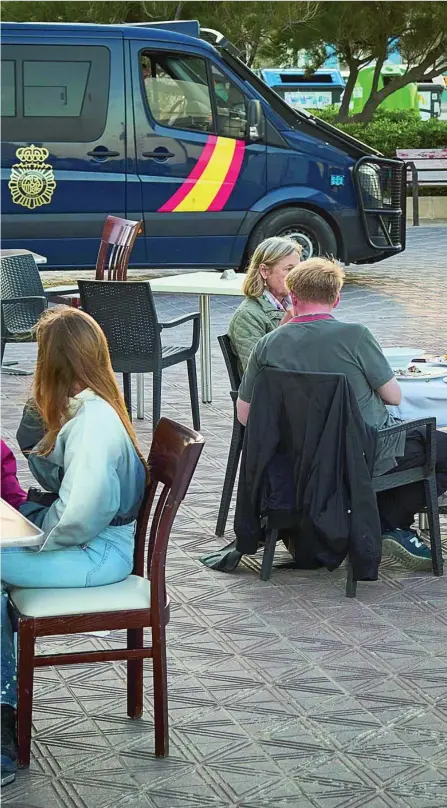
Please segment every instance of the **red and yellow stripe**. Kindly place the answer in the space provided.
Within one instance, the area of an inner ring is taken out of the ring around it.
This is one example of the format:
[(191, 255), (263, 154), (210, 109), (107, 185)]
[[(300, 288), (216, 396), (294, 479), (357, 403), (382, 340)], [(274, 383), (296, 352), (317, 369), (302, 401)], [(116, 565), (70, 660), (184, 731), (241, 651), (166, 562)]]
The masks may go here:
[(187, 178), (177, 190), (159, 210), (159, 212), (183, 212), (218, 211), (222, 210), (234, 188), (242, 167), (245, 145), (243, 141), (210, 135), (198, 160)]

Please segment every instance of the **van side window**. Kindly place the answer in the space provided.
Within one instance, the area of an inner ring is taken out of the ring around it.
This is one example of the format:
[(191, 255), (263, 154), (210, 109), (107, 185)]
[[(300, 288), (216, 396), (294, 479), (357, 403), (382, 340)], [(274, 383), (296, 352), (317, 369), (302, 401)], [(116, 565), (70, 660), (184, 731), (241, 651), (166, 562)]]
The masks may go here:
[(13, 61), (2, 60), (1, 79), (1, 111), (2, 117), (14, 117), (16, 114), (16, 91), (15, 68), (15, 62)]
[(56, 73), (54, 61), (23, 61), (23, 68), (23, 111), (24, 117), (77, 117), (81, 115), (87, 84), (89, 72), (91, 68), (91, 62), (58, 62)]
[(105, 128), (108, 108), (110, 73), (110, 50), (103, 46), (19, 45), (3, 45), (2, 50), (2, 127), (4, 140), (35, 142), (91, 142), (100, 138)]
[(223, 73), (219, 69), (216, 65), (212, 64), (212, 75), (218, 120), (218, 134), (229, 138), (244, 139), (246, 135), (247, 125), (247, 119), (246, 98), (239, 88)]
[(144, 52), (141, 57), (141, 71), (143, 84), (149, 109), (155, 121), (161, 125), (178, 129), (206, 132), (213, 132), (213, 115), (205, 60), (193, 56), (164, 53), (155, 54)]

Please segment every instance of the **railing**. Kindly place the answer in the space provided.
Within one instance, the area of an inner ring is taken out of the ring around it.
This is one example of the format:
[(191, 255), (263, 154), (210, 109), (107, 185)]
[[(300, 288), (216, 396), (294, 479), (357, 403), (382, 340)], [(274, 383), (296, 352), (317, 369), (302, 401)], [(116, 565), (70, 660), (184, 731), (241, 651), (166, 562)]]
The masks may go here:
[[(440, 183), (421, 182), (421, 186), (440, 185), (447, 185), (447, 164), (444, 168), (424, 166), (417, 167), (414, 162), (408, 161), (405, 165), (406, 168), (407, 184), (411, 183), (413, 210), (413, 226), (419, 226), (419, 171), (424, 172), (445, 172), (445, 176)], [(408, 171), (411, 171), (411, 179), (408, 178)]]
[(413, 205), (413, 226), (419, 226), (419, 186), (447, 186), (447, 148), (406, 149), (396, 149), (396, 156), (405, 163), (406, 175), (406, 184), (411, 184)]

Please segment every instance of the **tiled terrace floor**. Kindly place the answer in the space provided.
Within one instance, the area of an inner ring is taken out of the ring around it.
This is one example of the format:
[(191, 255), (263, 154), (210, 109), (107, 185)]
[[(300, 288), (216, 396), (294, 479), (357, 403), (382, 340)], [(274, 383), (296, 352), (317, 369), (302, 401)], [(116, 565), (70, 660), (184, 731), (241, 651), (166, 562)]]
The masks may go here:
[[(174, 610), (168, 633), (171, 752), (169, 759), (157, 760), (153, 754), (151, 671), (147, 665), (144, 720), (132, 722), (125, 716), (125, 669), (123, 665), (79, 666), (37, 671), (36, 680), (32, 763), (2, 795), (4, 804), (16, 808), (327, 808), (442, 808), (447, 805), (447, 580), (384, 565), (378, 583), (360, 584), (356, 601), (344, 597), (344, 573), (276, 571), (268, 584), (259, 582), (256, 562), (241, 566), (230, 576), (201, 567), (198, 556), (217, 545), (214, 530), (232, 419), (226, 374), (214, 339), (214, 401), (202, 409), (202, 429), (207, 444), (191, 489), (174, 527), (166, 571)], [(339, 316), (367, 323), (384, 345), (409, 343), (440, 351), (447, 348), (447, 229), (441, 227), (410, 232), (408, 252), (385, 263), (359, 269), (351, 266), (356, 281), (346, 288)], [(31, 377), (3, 376), (3, 437), (12, 444)], [(186, 369), (166, 371), (163, 392), (163, 414), (190, 424)], [(105, 637), (79, 636), (66, 640), (51, 639), (40, 644), (46, 650), (68, 645), (74, 650), (120, 644), (123, 638), (116, 633)], [(213, 335), (223, 333), (236, 303), (231, 298), (212, 301)], [(162, 319), (196, 307), (193, 300), (161, 296), (156, 300)], [(135, 424), (145, 451), (151, 440), (151, 380), (147, 379), (146, 419)], [(33, 368), (35, 345), (8, 346), (6, 358), (19, 358), (25, 367)], [(23, 483), (30, 481), (24, 463), (20, 460)]]

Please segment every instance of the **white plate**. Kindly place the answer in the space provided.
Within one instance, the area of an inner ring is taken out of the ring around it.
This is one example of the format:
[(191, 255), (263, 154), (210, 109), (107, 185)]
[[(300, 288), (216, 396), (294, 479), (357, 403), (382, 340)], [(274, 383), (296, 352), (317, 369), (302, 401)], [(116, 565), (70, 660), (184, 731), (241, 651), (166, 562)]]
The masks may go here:
[(408, 375), (401, 375), (396, 372), (396, 378), (401, 381), (427, 381), (433, 379), (446, 377), (447, 371), (440, 368), (430, 367), (419, 373)]
[(445, 359), (441, 357), (432, 357), (426, 359), (424, 364), (425, 364), (431, 367), (447, 367), (447, 359)]
[(382, 351), (392, 369), (402, 369), (408, 367), (413, 361), (415, 359), (419, 357), (424, 353), (423, 349), (409, 346), (411, 347), (394, 347), (382, 348)]

